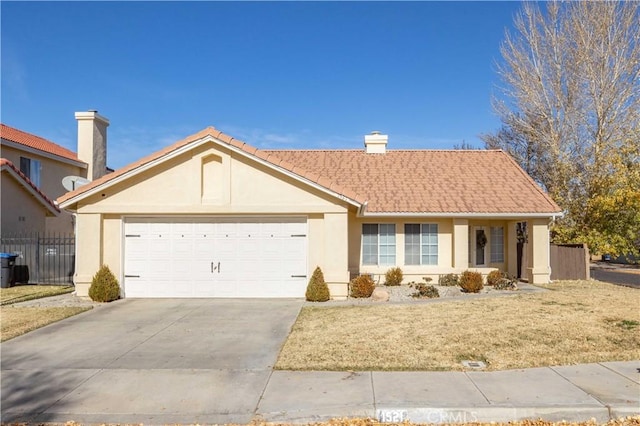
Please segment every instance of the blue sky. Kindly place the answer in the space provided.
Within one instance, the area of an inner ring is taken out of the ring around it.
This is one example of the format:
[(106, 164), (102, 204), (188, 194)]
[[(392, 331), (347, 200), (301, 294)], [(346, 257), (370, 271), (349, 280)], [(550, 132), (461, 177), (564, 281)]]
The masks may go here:
[(389, 148), (449, 148), (464, 141), (482, 147), (478, 134), (498, 129), (499, 121), (492, 112), (490, 99), (499, 83), (495, 63), (500, 60), (499, 47), (521, 4), (516, 2), (5, 2), (1, 2), (1, 118), (4, 123), (41, 136), (74, 150), (77, 138), (74, 112), (95, 109), (110, 119), (108, 155), (109, 166), (117, 168), (210, 125), (252, 145), (272, 149), (299, 148), (360, 149), (364, 134), (377, 130), (389, 135)]

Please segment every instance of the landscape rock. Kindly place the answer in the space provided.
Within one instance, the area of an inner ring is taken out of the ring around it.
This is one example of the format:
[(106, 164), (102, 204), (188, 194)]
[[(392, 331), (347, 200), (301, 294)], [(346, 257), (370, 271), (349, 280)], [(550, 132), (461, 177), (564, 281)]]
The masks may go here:
[(388, 301), (390, 297), (388, 292), (386, 290), (379, 288), (375, 288), (371, 296), (371, 300), (373, 301), (377, 301), (384, 302)]
[(454, 297), (461, 296), (462, 294), (461, 288), (457, 286), (444, 286), (442, 287), (438, 287), (439, 292), (441, 297)]

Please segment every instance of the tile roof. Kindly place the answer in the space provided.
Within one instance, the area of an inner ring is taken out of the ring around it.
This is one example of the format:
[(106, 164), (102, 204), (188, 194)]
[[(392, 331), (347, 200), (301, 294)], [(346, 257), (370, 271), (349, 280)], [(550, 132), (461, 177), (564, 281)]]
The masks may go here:
[(53, 200), (46, 196), (38, 187), (9, 160), (4, 158), (0, 158), (0, 169), (3, 171), (8, 169), (13, 176), (23, 185), (31, 189), (45, 206), (50, 210), (51, 210), (55, 213), (59, 213), (60, 210)]
[(56, 200), (61, 204), (96, 187), (107, 183), (112, 180), (135, 170), (149, 163), (159, 159), (191, 143), (202, 139), (209, 136), (214, 138), (234, 148), (239, 149), (249, 155), (265, 161), (318, 184), (329, 190), (362, 204), (366, 200), (353, 191), (348, 188), (340, 186), (333, 182), (328, 182), (325, 178), (307, 171), (295, 164), (284, 162), (275, 155), (258, 149), (249, 145), (242, 141), (225, 134), (213, 127), (207, 127), (201, 131), (190, 136), (124, 167), (82, 186), (74, 191), (64, 194)]
[(363, 150), (275, 150), (266, 152), (271, 153), (288, 162), (324, 177), (339, 185), (363, 195), (368, 202), (366, 212), (373, 213), (555, 213), (562, 211), (551, 199), (517, 164), (507, 153), (499, 150), (389, 150), (384, 154), (368, 154)]
[(75, 153), (70, 150), (41, 137), (31, 134), (4, 124), (0, 124), (0, 138), (10, 141), (35, 149), (67, 159), (75, 161), (80, 161)]
[(367, 213), (559, 213), (560, 209), (540, 187), (521, 169), (509, 155), (501, 151), (467, 150), (438, 151), (432, 150), (391, 150), (383, 154), (367, 154), (364, 150), (260, 150), (223, 133), (213, 127), (209, 127), (176, 143), (62, 196), (57, 200), (61, 204), (90, 190), (137, 169), (191, 143), (209, 136), (244, 152), (304, 178), (340, 195), (361, 204), (367, 203)]

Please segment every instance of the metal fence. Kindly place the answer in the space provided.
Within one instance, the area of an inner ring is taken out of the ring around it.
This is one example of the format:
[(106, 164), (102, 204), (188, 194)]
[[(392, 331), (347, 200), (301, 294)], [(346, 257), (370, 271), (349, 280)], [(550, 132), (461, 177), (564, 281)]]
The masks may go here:
[(28, 233), (8, 235), (3, 234), (0, 238), (0, 252), (17, 254), (14, 273), (16, 283), (67, 285), (72, 284), (75, 265), (75, 238), (73, 234), (42, 233)]
[(589, 251), (586, 244), (571, 244), (557, 245), (550, 244), (551, 280), (586, 280), (590, 279), (590, 272)]

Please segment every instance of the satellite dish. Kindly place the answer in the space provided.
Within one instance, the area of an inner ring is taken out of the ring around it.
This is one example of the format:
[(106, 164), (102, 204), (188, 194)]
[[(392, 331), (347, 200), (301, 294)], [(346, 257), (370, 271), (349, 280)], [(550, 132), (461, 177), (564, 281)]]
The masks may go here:
[(69, 191), (73, 191), (81, 186), (86, 184), (90, 182), (91, 181), (87, 179), (82, 177), (76, 176), (67, 176), (62, 179), (62, 183), (63, 187)]

